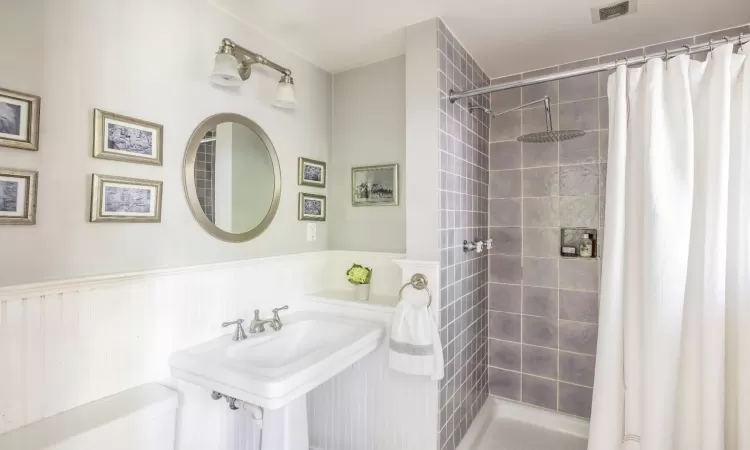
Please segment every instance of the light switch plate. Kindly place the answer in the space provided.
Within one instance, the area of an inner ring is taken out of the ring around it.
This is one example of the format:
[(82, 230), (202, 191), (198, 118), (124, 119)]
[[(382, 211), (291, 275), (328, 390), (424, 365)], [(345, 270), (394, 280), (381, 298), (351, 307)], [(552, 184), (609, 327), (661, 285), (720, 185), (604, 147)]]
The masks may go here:
[(307, 226), (307, 241), (316, 241), (317, 237), (317, 224), (313, 223), (308, 223)]

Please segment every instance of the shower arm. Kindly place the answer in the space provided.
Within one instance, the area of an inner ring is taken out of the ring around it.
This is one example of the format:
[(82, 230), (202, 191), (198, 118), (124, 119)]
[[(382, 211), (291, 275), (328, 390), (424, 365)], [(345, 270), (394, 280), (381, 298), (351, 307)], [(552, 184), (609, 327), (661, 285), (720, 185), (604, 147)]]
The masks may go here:
[(552, 127), (551, 110), (549, 96), (545, 96), (538, 100), (530, 102), (508, 110), (496, 113), (487, 108), (476, 105), (469, 107), (469, 113), (476, 109), (479, 109), (489, 114), (491, 118), (492, 118), (522, 109), (538, 103), (544, 103), (545, 109), (545, 118), (547, 127), (547, 131), (552, 131)]

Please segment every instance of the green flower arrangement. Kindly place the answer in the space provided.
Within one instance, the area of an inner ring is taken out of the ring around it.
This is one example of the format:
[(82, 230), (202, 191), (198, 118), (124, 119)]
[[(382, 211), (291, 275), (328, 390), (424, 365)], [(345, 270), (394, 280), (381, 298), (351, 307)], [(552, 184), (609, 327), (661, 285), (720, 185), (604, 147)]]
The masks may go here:
[(348, 281), (352, 284), (357, 285), (369, 284), (372, 276), (372, 269), (362, 266), (358, 264), (353, 264), (353, 266), (346, 272)]

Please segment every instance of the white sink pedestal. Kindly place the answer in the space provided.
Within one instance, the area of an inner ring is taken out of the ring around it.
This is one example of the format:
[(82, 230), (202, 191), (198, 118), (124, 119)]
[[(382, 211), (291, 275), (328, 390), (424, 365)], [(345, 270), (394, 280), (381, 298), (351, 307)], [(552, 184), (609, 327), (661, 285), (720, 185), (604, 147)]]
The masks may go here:
[(263, 420), (263, 436), (262, 450), (270, 449), (273, 450), (309, 450), (309, 444), (307, 414), (306, 395), (302, 395), (284, 407), (279, 409), (265, 409)]

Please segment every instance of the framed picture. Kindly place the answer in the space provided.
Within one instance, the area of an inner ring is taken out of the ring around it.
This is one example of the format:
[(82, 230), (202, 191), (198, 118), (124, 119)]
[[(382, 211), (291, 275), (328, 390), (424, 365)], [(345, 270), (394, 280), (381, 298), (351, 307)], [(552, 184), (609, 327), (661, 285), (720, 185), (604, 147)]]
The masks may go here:
[(298, 220), (321, 221), (326, 221), (326, 196), (304, 193), (299, 193), (299, 209)]
[(38, 151), (38, 144), (40, 109), (40, 97), (0, 88), (0, 146), (33, 151)]
[(94, 143), (93, 156), (97, 158), (156, 165), (162, 165), (163, 126), (158, 124), (95, 109), (94, 132)]
[(326, 187), (326, 163), (324, 162), (314, 160), (300, 157), (298, 160), (298, 184), (301, 185), (316, 187)]
[(38, 172), (4, 168), (0, 168), (0, 225), (34, 225), (36, 221), (36, 209)]
[(161, 222), (162, 182), (149, 180), (101, 175), (94, 174), (92, 181), (91, 222)]
[(352, 169), (352, 206), (395, 206), (399, 204), (398, 183), (398, 164), (392, 164), (390, 165), (383, 165), (363, 167), (356, 167)]

